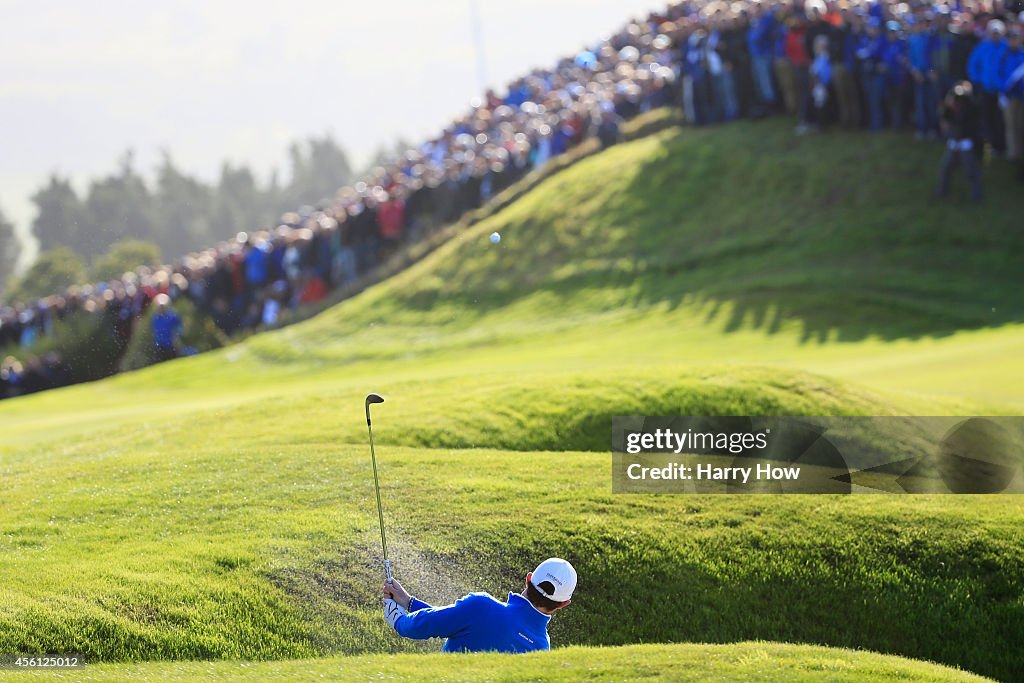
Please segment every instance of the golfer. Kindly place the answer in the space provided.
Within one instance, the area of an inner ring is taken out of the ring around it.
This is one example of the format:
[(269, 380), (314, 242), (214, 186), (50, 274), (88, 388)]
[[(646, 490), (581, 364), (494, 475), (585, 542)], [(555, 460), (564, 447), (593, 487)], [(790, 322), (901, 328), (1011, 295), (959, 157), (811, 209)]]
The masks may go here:
[(507, 602), (501, 602), (487, 593), (472, 593), (447, 606), (433, 607), (413, 597), (395, 579), (383, 586), (385, 620), (401, 636), (413, 639), (446, 638), (442, 652), (469, 652), (490, 651), (517, 653), (551, 649), (546, 627), (553, 613), (569, 604), (577, 582), (577, 575), (570, 563), (562, 559), (552, 558), (544, 561), (532, 572), (527, 574), (525, 588), (521, 594), (510, 593)]

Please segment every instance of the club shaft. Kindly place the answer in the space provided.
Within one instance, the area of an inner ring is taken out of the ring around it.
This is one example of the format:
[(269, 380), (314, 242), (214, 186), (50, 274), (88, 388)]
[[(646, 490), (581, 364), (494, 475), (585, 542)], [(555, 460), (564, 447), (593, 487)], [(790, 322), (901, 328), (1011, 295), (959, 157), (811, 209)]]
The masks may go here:
[(388, 559), (386, 537), (385, 529), (382, 510), (382, 506), (378, 475), (375, 455), (375, 451), (372, 431), (372, 427), (368, 420), (368, 428), (371, 451), (371, 456), (377, 505), (381, 537), (383, 556), (387, 577), (390, 581), (390, 563)]

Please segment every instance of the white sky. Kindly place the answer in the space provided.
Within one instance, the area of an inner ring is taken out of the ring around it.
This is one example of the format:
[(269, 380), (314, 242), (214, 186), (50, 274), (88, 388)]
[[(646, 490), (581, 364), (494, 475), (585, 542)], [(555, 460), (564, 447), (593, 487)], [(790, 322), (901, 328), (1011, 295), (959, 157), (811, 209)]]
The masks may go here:
[[(138, 168), (149, 176), (163, 147), (169, 149), (179, 167), (209, 180), (215, 178), (223, 159), (247, 163), (263, 177), (275, 165), (286, 175), (286, 146), (291, 140), (330, 131), (359, 164), (379, 146), (401, 136), (416, 141), (438, 130), (480, 92), (471, 11), (473, 0), (292, 0), (288, 2), (222, 0), (39, 2), (0, 0), (0, 208), (25, 232), (35, 212), (28, 198), (53, 169), (72, 176), (81, 191), (87, 178), (111, 172), (124, 149), (134, 148)], [(668, 4), (649, 0), (478, 0), (488, 84), (498, 87), (532, 67), (546, 65), (622, 25), (628, 19)]]

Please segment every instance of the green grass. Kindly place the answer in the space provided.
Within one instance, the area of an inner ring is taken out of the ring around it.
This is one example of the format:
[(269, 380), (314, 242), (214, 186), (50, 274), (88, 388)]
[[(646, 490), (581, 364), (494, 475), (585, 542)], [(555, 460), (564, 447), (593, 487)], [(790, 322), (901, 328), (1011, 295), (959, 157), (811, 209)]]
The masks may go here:
[[(578, 600), (553, 622), (553, 638), (560, 644), (612, 645), (667, 640), (717, 642), (754, 638), (859, 647), (926, 658), (989, 673), (1007, 672), (1020, 661), (1014, 638), (1024, 627), (1020, 598), (1024, 502), (1018, 497), (777, 497), (612, 496), (607, 455), (404, 448), (390, 445), (396, 419), (379, 412), (384, 499), (396, 571), (422, 597), (441, 602), (477, 588), (501, 595), (520, 586), (525, 569), (541, 554), (571, 557), (583, 578)], [(365, 445), (306, 438), (302, 442), (237, 446), (237, 434), (212, 434), (184, 449), (167, 450), (186, 439), (187, 425), (151, 436), (131, 428), (84, 439), (46, 462), (33, 458), (5, 467), (4, 479), (12, 483), (0, 532), (6, 562), (0, 568), (0, 650), (81, 652), (99, 660), (231, 658), (265, 659), (410, 649), (387, 631), (374, 606), (378, 569), (371, 481)]]
[[(611, 680), (627, 683), (650, 680), (688, 682), (714, 680), (723, 683), (745, 683), (752, 680), (843, 683), (871, 683), (893, 681), (912, 683), (982, 682), (988, 679), (937, 665), (866, 652), (817, 647), (756, 642), (723, 645), (637, 645), (620, 648), (564, 648), (552, 653), (517, 656), (482, 654), (441, 657), (434, 655), (369, 656), (259, 663), (239, 662), (195, 662), (167, 664), (99, 665), (74, 672), (74, 679), (86, 683), (129, 680), (136, 681), (189, 682), (200, 680), (225, 681), (303, 681), (320, 679), (354, 681), (420, 681), (424, 680), (505, 682), (546, 681)], [(17, 680), (53, 679), (53, 672), (18, 675)]]
[[(1009, 681), (1024, 665), (1018, 645), (1024, 628), (1024, 502), (1020, 497), (618, 496), (610, 494), (609, 417), (618, 414), (1013, 414), (1023, 410), (1024, 320), (1019, 293), (1024, 277), (1008, 255), (1020, 250), (1019, 201), (994, 173), (987, 207), (924, 203), (938, 149), (893, 136), (839, 135), (795, 140), (781, 122), (696, 131), (668, 130), (581, 161), (465, 231), (406, 271), (309, 321), (215, 352), (91, 384), (0, 403), (0, 651), (81, 651), (99, 661), (240, 659), (273, 660), (431, 649), (396, 639), (378, 616), (373, 587), (380, 572), (361, 398), (371, 389), (388, 396), (376, 419), (387, 519), (399, 576), (423, 597), (442, 602), (468, 590), (515, 591), (531, 564), (550, 553), (567, 556), (581, 569), (580, 596), (552, 622), (556, 646), (771, 640), (867, 649), (940, 662)], [(498, 675), (487, 657), (460, 659), (464, 677), (575, 678), (580, 661), (596, 666), (595, 679), (676, 673), (705, 679), (884, 680), (918, 667), (920, 680), (951, 680), (955, 674), (863, 653), (748, 643), (740, 647), (560, 651), (550, 660), (528, 657)], [(302, 677), (304, 670), (401, 677), (452, 665), (423, 654), (387, 660), (369, 654), (357, 658), (212, 667), (229, 675)], [(210, 665), (172, 663), (93, 669), (114, 679), (129, 670), (157, 678), (205, 676)], [(504, 237), (497, 248), (485, 239), (495, 229)]]

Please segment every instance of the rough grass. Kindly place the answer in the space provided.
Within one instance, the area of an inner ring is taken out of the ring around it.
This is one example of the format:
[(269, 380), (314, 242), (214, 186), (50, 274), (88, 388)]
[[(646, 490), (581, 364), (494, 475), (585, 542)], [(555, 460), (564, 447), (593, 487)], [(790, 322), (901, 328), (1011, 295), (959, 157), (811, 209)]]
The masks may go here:
[[(476, 588), (499, 594), (519, 588), (524, 570), (542, 554), (569, 556), (583, 577), (579, 599), (552, 623), (557, 644), (611, 645), (660, 641), (726, 642), (754, 638), (858, 647), (940, 661), (1005, 678), (1022, 665), (1017, 636), (1024, 630), (1021, 501), (1018, 497), (799, 497), (617, 496), (610, 494), (608, 455), (402, 448), (390, 445), (396, 419), (379, 413), (383, 492), (397, 573), (420, 596), (439, 603)], [(31, 458), (4, 467), (8, 489), (0, 532), (5, 560), (0, 570), (0, 651), (79, 651), (98, 660), (237, 658), (270, 659), (407, 649), (380, 621), (374, 590), (379, 572), (367, 446), (311, 439), (290, 445), (209, 433), (201, 443), (172, 430), (150, 437), (128, 428), (66, 446), (48, 458)]]
[[(667, 131), (582, 161), (440, 248), (413, 268), (306, 323), (257, 337), (231, 348), (99, 382), (0, 403), (0, 651), (81, 651), (99, 660), (284, 659), (416, 649), (384, 630), (372, 590), (379, 572), (361, 398), (371, 389), (386, 394), (375, 424), (397, 573), (425, 598), (442, 601), (467, 590), (515, 591), (532, 561), (549, 553), (571, 557), (583, 577), (578, 601), (552, 622), (557, 645), (614, 645), (661, 641), (726, 642), (763, 639), (863, 648), (943, 662), (1009, 681), (1024, 667), (1019, 645), (1024, 626), (1024, 505), (1018, 497), (612, 496), (607, 441), (613, 414), (967, 414), (1020, 412), (1022, 370), (1021, 275), (1006, 256), (1021, 246), (1012, 221), (1019, 202), (1008, 188), (994, 188), (982, 213), (959, 203), (942, 209), (910, 202), (928, 183), (890, 179), (926, 166), (939, 150), (893, 136), (838, 135), (803, 143), (772, 122), (713, 131)], [(569, 651), (563, 661), (593, 662), (614, 679), (650, 653), (648, 675), (690, 675), (688, 661), (709, 657), (693, 677), (844, 680), (826, 664), (871, 656), (754, 644), (734, 649), (681, 649)], [(447, 661), (368, 658), (259, 665), (250, 678), (332, 671), (407, 676), (452, 666)], [(529, 657), (508, 675), (520, 679), (578, 675)], [(186, 678), (211, 666), (197, 663), (137, 668), (141, 675)], [(467, 658), (465, 678), (490, 675), (493, 659)], [(747, 658), (719, 666), (716, 653), (735, 652)], [(242, 676), (242, 666), (224, 663), (211, 668)], [(758, 669), (789, 658), (796, 669)], [(497, 248), (485, 240), (496, 229), (504, 236)]]

